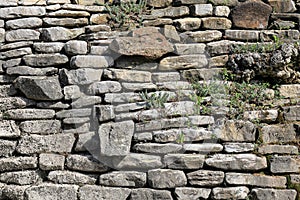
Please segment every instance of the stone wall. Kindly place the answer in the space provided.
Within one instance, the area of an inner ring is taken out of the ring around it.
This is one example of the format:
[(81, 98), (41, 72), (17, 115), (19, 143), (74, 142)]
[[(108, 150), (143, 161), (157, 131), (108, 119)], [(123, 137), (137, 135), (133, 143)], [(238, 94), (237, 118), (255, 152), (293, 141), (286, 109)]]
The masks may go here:
[[(225, 65), (232, 45), (254, 42), (268, 42), (275, 38), (299, 41), (300, 2), (291, 0), (269, 0), (266, 4), (260, 1), (216, 0), (149, 0), (147, 5), (156, 7), (144, 17), (143, 28), (130, 31), (110, 30), (109, 18), (104, 6), (92, 5), (103, 1), (78, 0), (81, 5), (72, 3), (68, 0), (0, 0), (0, 138), (0, 188), (1, 200), (63, 200), (128, 199), (135, 200), (148, 199), (165, 200), (178, 199), (182, 200), (195, 199), (296, 199), (300, 181), (299, 169), (300, 163), (298, 147), (300, 128), (299, 84), (280, 85), (279, 90), (284, 97), (273, 109), (245, 112), (242, 119), (226, 120), (228, 107), (218, 104), (211, 107), (211, 114), (198, 114), (205, 108), (195, 104), (191, 97), (195, 92), (190, 81), (192, 77), (202, 81), (214, 80)], [(226, 94), (221, 92), (221, 98), (208, 97), (224, 102)], [(219, 89), (224, 87), (225, 82), (219, 81)]]

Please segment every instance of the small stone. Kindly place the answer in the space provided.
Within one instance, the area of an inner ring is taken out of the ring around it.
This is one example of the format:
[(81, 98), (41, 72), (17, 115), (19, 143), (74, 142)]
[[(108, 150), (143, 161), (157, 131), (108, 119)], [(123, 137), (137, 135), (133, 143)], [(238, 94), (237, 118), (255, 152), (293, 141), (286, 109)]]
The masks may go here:
[(5, 40), (8, 42), (25, 41), (39, 40), (40, 36), (40, 32), (34, 30), (28, 29), (19, 29), (17, 30), (7, 31), (5, 35)]
[(249, 152), (254, 151), (255, 145), (251, 143), (225, 143), (224, 148), (225, 152), (230, 153), (238, 153)]
[(107, 24), (109, 16), (110, 15), (104, 14), (92, 14), (92, 17), (91, 15), (90, 20), (91, 24), (95, 24), (100, 25)]
[(0, 156), (3, 157), (11, 157), (13, 153), (14, 152), (17, 145), (17, 141), (13, 141), (5, 140), (1, 139), (0, 142)]
[(285, 97), (286, 98), (295, 98), (300, 97), (300, 84), (290, 84), (288, 85), (280, 85), (279, 89), (280, 95)]
[(122, 88), (120, 83), (116, 81), (102, 81), (100, 82), (95, 82), (90, 85), (88, 89), (88, 93), (91, 94), (97, 95), (101, 94), (108, 93), (120, 92)]
[(0, 137), (4, 137), (9, 138), (19, 137), (20, 136), (20, 132), (19, 128), (16, 124), (15, 121), (9, 120), (4, 120), (0, 121)]
[(34, 54), (32, 55), (27, 55), (23, 57), (23, 59), (26, 65), (30, 66), (39, 67), (53, 66), (57, 65), (61, 65), (66, 63), (69, 61), (67, 56), (66, 56), (62, 54)]
[(38, 161), (36, 157), (11, 157), (9, 158), (0, 158), (0, 171), (2, 172), (9, 171), (24, 170), (29, 169), (33, 169), (37, 168)]
[(66, 160), (66, 165), (68, 169), (78, 171), (87, 172), (91, 172), (95, 173), (100, 172), (105, 172), (109, 169), (106, 166), (99, 162), (94, 159), (93, 158), (92, 156), (84, 155), (69, 155)]
[(99, 122), (102, 122), (114, 119), (115, 118), (114, 107), (111, 105), (99, 105), (98, 107), (98, 105), (94, 107), (95, 109), (96, 116), (98, 117)]
[(18, 66), (16, 67), (11, 67), (7, 68), (6, 72), (8, 75), (12, 75), (29, 76), (45, 76), (54, 75), (58, 73), (58, 69), (53, 67), (40, 68), (36, 68), (25, 66)]
[(35, 105), (35, 102), (31, 100), (21, 97), (3, 97), (5, 98), (0, 98), (0, 110), (4, 111), (7, 110), (22, 108), (24, 108), (30, 106)]
[(63, 69), (59, 71), (61, 80), (65, 84), (82, 85), (91, 84), (91, 83), (100, 81), (103, 71), (102, 69), (80, 68), (82, 69), (70, 70)]
[(90, 106), (101, 103), (101, 97), (97, 96), (81, 96), (81, 97), (72, 102), (71, 105), (72, 108), (80, 108)]
[(249, 191), (250, 190), (246, 187), (242, 186), (238, 187), (234, 187), (218, 188), (213, 188), (212, 191), (212, 195), (214, 199), (246, 199), (248, 195)]
[[(15, 49), (3, 52), (0, 53), (0, 59), (9, 59), (17, 57), (21, 57), (25, 55), (32, 54), (32, 52), (31, 48), (18, 48), (20, 49)], [(6, 66), (7, 68), (7, 63)]]
[(196, 4), (192, 6), (191, 7), (191, 14), (194, 16), (201, 16), (199, 17), (207, 16), (211, 16), (213, 12), (213, 8), (212, 4)]
[(154, 188), (172, 188), (184, 186), (187, 184), (187, 179), (183, 171), (166, 169), (157, 169), (153, 170), (149, 170), (148, 173), (148, 181), (150, 186)]
[(43, 22), (40, 18), (34, 17), (30, 18), (28, 18), (12, 20), (8, 20), (6, 23), (6, 28), (9, 29), (17, 29), (32, 28), (41, 27)]
[(278, 156), (274, 155), (270, 160), (270, 171), (275, 174), (282, 173), (299, 173), (299, 161), (297, 157), (296, 158), (289, 156)]
[(235, 42), (227, 40), (220, 40), (222, 41), (211, 42), (207, 44), (207, 50), (211, 56), (215, 56), (223, 54), (229, 54), (230, 52), (231, 47)]
[(39, 156), (39, 168), (46, 171), (51, 170), (62, 170), (64, 169), (65, 157), (63, 155), (47, 153), (41, 153)]
[(75, 151), (80, 151), (78, 152), (85, 151), (87, 150), (85, 146), (86, 144), (87, 146), (88, 142), (94, 138), (96, 134), (94, 133), (96, 132), (89, 132), (87, 133), (79, 134), (77, 142), (75, 147)]
[(227, 6), (216, 6), (214, 10), (214, 14), (215, 16), (224, 17), (228, 17), (230, 13), (230, 8)]
[(300, 120), (300, 106), (286, 106), (288, 107), (283, 107), (284, 111), (283, 115), (285, 120), (288, 121), (296, 121)]
[(189, 151), (202, 153), (206, 153), (221, 152), (223, 150), (223, 146), (219, 144), (205, 143), (201, 144), (185, 144), (183, 145), (184, 151)]
[(77, 85), (68, 85), (70, 86), (65, 86), (63, 89), (64, 96), (65, 100), (77, 99), (82, 96), (85, 95), (80, 91), (80, 87)]
[(229, 19), (220, 17), (208, 17), (206, 18), (202, 18), (202, 27), (206, 29), (212, 29), (223, 30), (230, 29), (232, 25), (232, 23)]
[(132, 189), (131, 194), (130, 200), (135, 200), (148, 199), (155, 200), (153, 199), (166, 200), (173, 200), (172, 196), (170, 191), (166, 190), (157, 190), (146, 188), (140, 188), (138, 189)]
[[(0, 85), (0, 98), (3, 98), (12, 96), (16, 94), (16, 91), (14, 87), (12, 86), (14, 85)], [(2, 111), (2, 108), (1, 109)]]
[(76, 184), (80, 185), (87, 184), (95, 184), (96, 180), (97, 180), (95, 177), (83, 174), (77, 172), (65, 171), (51, 171), (48, 175), (47, 177), (49, 181), (51, 181), (57, 184)]
[(278, 116), (278, 111), (276, 110), (262, 110), (258, 111), (245, 111), (243, 115), (243, 118), (247, 120), (253, 121), (254, 120), (260, 120), (262, 122), (273, 122), (277, 120)]
[(255, 189), (252, 189), (251, 194), (252, 197), (258, 200), (261, 200), (270, 199), (274, 200), (291, 199), (296, 199), (297, 194), (296, 190), (287, 189), (283, 190), (275, 189), (266, 189), (259, 188)]
[(167, 168), (174, 169), (197, 169), (202, 168), (204, 163), (205, 157), (204, 155), (194, 154), (169, 154), (164, 156), (164, 162), (167, 167)]
[(182, 145), (170, 143), (165, 144), (149, 143), (145, 143), (141, 144), (138, 144), (134, 145), (133, 149), (139, 152), (143, 152), (155, 154), (160, 154), (175, 153), (180, 152), (182, 149)]
[(297, 146), (287, 145), (265, 145), (258, 147), (258, 153), (263, 154), (298, 154), (298, 148)]
[(87, 42), (83, 41), (72, 40), (74, 41), (69, 41), (65, 44), (64, 48), (65, 52), (69, 55), (86, 54), (87, 52)]
[[(43, 42), (41, 43), (37, 42), (33, 44), (33, 47), (35, 51), (42, 53), (57, 53), (61, 52), (61, 51), (63, 48), (65, 44), (61, 42)], [(52, 59), (51, 60), (52, 62)]]
[(187, 174), (189, 184), (199, 186), (216, 186), (222, 184), (225, 176), (224, 172), (220, 171), (201, 170), (199, 170), (197, 171), (191, 172)]
[(127, 199), (129, 197), (130, 193), (131, 190), (127, 188), (121, 188), (107, 187), (99, 186), (85, 185), (79, 189), (79, 195), (78, 195), (80, 200), (102, 199), (117, 200), (123, 199)]
[(53, 27), (49, 28), (43, 28), (41, 31), (41, 38), (46, 41), (62, 41), (71, 40), (77, 38), (77, 37), (85, 32), (84, 28), (66, 29), (68, 28), (58, 27)]
[(20, 126), (19, 126), (21, 131), (26, 133), (46, 135), (51, 134), (55, 134), (60, 132), (61, 128), (61, 124), (59, 120), (37, 120), (33, 121), (29, 121), (21, 122)]
[(286, 13), (291, 12), (291, 13), (296, 11), (297, 9), (295, 5), (295, 2), (291, 0), (268, 0), (268, 3), (272, 6), (273, 10), (277, 13)]
[(247, 31), (243, 30), (225, 30), (225, 35), (227, 39), (237, 40), (246, 41), (258, 41), (260, 36), (260, 31), (248, 30)]
[(87, 55), (85, 56), (80, 55), (78, 56), (73, 56), (70, 62), (71, 68), (106, 68), (114, 65), (114, 61), (112, 57), (106, 56)]
[(118, 172), (117, 171), (106, 174), (104, 174), (100, 175), (100, 177), (99, 181), (100, 185), (116, 187), (116, 186), (121, 187), (141, 187), (145, 186), (147, 180), (146, 175), (147, 174), (142, 172), (126, 171), (122, 171)]
[(29, 185), (37, 183), (37, 182), (42, 180), (40, 176), (37, 171), (18, 171), (16, 172), (9, 172), (3, 173), (0, 175), (0, 179), (2, 183), (3, 182), (10, 184), (25, 185)]
[(163, 71), (167, 71), (192, 68), (196, 67), (198, 68), (202, 68), (206, 66), (207, 66), (208, 62), (206, 57), (205, 55), (201, 55), (197, 54), (199, 55), (186, 55), (169, 57), (163, 58), (160, 62), (159, 66), (159, 70)]
[(199, 188), (185, 187), (175, 188), (175, 193), (177, 197), (178, 200), (196, 199), (208, 199), (211, 192), (211, 189), (203, 188)]
[(262, 137), (262, 142), (265, 143), (277, 143), (290, 142), (295, 141), (296, 137), (296, 133), (294, 129), (293, 124), (285, 124), (281, 125), (269, 125), (263, 126), (261, 130)]
[(50, 119), (54, 117), (55, 116), (55, 112), (54, 110), (46, 109), (12, 109), (14, 110), (9, 110), (4, 113), (6, 119), (24, 120), (39, 119)]

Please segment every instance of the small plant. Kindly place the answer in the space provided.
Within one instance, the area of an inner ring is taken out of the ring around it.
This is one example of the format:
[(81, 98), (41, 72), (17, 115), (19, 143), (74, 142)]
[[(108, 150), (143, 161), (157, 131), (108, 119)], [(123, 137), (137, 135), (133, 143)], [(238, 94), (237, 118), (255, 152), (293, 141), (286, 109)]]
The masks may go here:
[(169, 94), (167, 93), (161, 93), (163, 92), (156, 93), (152, 93), (150, 94), (146, 91), (140, 93), (140, 98), (141, 96), (142, 100), (146, 102), (146, 107), (147, 109), (154, 108), (163, 108), (166, 106), (163, 104), (167, 102), (169, 98)]
[(184, 133), (181, 132), (178, 136), (177, 140), (175, 141), (179, 144), (183, 144), (185, 140), (185, 136)]

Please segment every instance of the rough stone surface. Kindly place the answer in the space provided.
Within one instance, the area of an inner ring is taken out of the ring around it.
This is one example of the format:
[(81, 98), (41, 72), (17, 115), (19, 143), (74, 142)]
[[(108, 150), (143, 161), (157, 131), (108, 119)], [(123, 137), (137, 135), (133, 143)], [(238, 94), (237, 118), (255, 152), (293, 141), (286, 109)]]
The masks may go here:
[(21, 17), (39, 16), (43, 16), (46, 14), (46, 10), (44, 7), (36, 6), (19, 6), (17, 7), (13, 7), (1, 8), (0, 11), (0, 18), (9, 19), (15, 18), (16, 16)]
[(116, 81), (102, 81), (100, 82), (95, 82), (90, 85), (88, 89), (89, 94), (93, 94), (97, 95), (101, 94), (108, 93), (120, 92), (122, 88), (120, 83)]
[(57, 120), (37, 120), (33, 121), (26, 121), (21, 123), (20, 126), (20, 130), (23, 132), (37, 134), (55, 134), (60, 132), (61, 126), (61, 122)]
[(86, 54), (88, 49), (87, 48), (87, 42), (83, 41), (76, 40), (72, 40), (70, 41), (69, 41), (65, 44), (64, 49), (68, 55), (69, 55)]
[(52, 171), (48, 174), (47, 179), (57, 184), (76, 184), (80, 185), (85, 184), (95, 184), (96, 180), (97, 180), (95, 177), (79, 173), (79, 172), (61, 171)]
[(208, 153), (221, 152), (223, 149), (223, 145), (217, 144), (207, 143), (203, 143), (205, 144), (184, 144), (183, 147), (185, 151), (189, 151), (203, 153)]
[(106, 172), (108, 168), (101, 163), (97, 161), (90, 156), (80, 155), (69, 155), (66, 160), (66, 165), (68, 169), (79, 171), (88, 172)]
[(76, 38), (80, 35), (84, 33), (84, 29), (83, 28), (69, 29), (61, 27), (53, 27), (51, 28), (43, 28), (41, 32), (41, 36), (44, 40), (49, 41), (62, 41), (71, 40)]
[(170, 191), (166, 190), (157, 190), (145, 188), (140, 188), (138, 189), (134, 189), (131, 191), (131, 195), (130, 200), (150, 199), (157, 200), (173, 200), (172, 196)]
[(174, 24), (176, 28), (180, 31), (187, 31), (199, 29), (201, 24), (201, 19), (197, 18), (181, 18), (183, 19), (178, 19), (174, 20)]
[(148, 181), (150, 186), (154, 188), (173, 188), (177, 187), (184, 186), (187, 184), (187, 179), (183, 171), (166, 169), (154, 169), (156, 170), (152, 170), (148, 171)]
[(94, 82), (100, 81), (103, 71), (102, 69), (97, 69), (85, 68), (81, 68), (83, 69), (69, 70), (64, 69), (60, 70), (60, 78), (62, 79), (63, 83), (68, 84), (83, 85), (90, 84)]
[(168, 57), (161, 60), (159, 65), (159, 69), (163, 71), (169, 71), (176, 70), (193, 68), (197, 67), (198, 68), (205, 68), (208, 63), (207, 59), (205, 55), (184, 55), (180, 56)]
[(249, 189), (247, 187), (241, 186), (239, 187), (235, 187), (217, 188), (213, 188), (212, 191), (212, 195), (214, 199), (246, 199), (247, 195), (248, 197)]
[(55, 116), (55, 112), (54, 110), (46, 109), (31, 109), (27, 108), (29, 109), (15, 109), (9, 110), (4, 113), (6, 119), (26, 120), (39, 119), (50, 119), (54, 117)]
[(298, 159), (300, 158), (296, 158), (289, 156), (272, 156), (270, 160), (270, 171), (275, 174), (286, 173), (299, 173), (299, 163)]
[(300, 106), (291, 106), (287, 107), (284, 107), (284, 116), (285, 120), (290, 121), (296, 121), (300, 120)]
[(16, 170), (20, 170), (33, 169), (37, 168), (38, 160), (36, 157), (12, 157), (8, 158), (0, 158), (0, 171), (2, 172)]
[(15, 150), (17, 143), (17, 141), (13, 141), (5, 140), (1, 139), (0, 142), (0, 156), (3, 157), (8, 157), (12, 156), (12, 155)]
[(57, 74), (58, 70), (58, 69), (53, 67), (41, 68), (34, 68), (26, 66), (16, 66), (18, 67), (13, 67), (7, 68), (6, 73), (10, 75), (14, 75), (29, 76), (41, 76), (52, 75)]
[(265, 126), (261, 129), (262, 135), (262, 141), (265, 143), (275, 143), (290, 142), (295, 140), (296, 138), (296, 133), (294, 129), (293, 124), (286, 124), (282, 125), (269, 125)]
[(128, 171), (122, 171), (118, 172), (112, 172), (108, 174), (107, 174), (100, 175), (100, 177), (99, 181), (101, 185), (109, 186), (113, 186), (113, 187), (117, 186), (122, 187), (141, 187), (145, 186), (147, 180), (146, 175), (147, 174), (142, 172)]
[(20, 136), (20, 132), (19, 128), (16, 124), (15, 121), (11, 120), (2, 120), (4, 121), (0, 121), (0, 137), (7, 138), (11, 138), (18, 137)]
[(223, 30), (230, 29), (232, 25), (232, 22), (228, 19), (221, 17), (208, 17), (206, 18), (202, 18), (202, 27), (206, 29), (212, 29)]
[(258, 152), (261, 154), (293, 154), (298, 154), (298, 148), (297, 146), (289, 145), (263, 145), (258, 148)]
[[(37, 42), (33, 44), (33, 47), (35, 51), (42, 53), (59, 53), (63, 48), (65, 44), (61, 42), (45, 42), (39, 43), (41, 42)], [(52, 58), (51, 60), (48, 61), (51, 62), (52, 62)]]
[(254, 150), (255, 148), (255, 144), (249, 143), (225, 143), (224, 146), (224, 151), (228, 153), (235, 153), (250, 152)]
[(10, 20), (6, 22), (6, 27), (9, 29), (17, 29), (28, 28), (32, 28), (41, 27), (43, 22), (40, 18), (34, 17), (30, 18), (20, 19), (13, 20)]
[(62, 170), (64, 169), (65, 157), (63, 155), (47, 153), (41, 153), (39, 157), (39, 165), (40, 169), (45, 170)]
[(36, 54), (34, 55), (28, 55), (23, 57), (23, 59), (26, 64), (27, 65), (37, 67), (43, 67), (56, 65), (60, 65), (64, 64), (68, 62), (68, 57), (64, 55), (60, 54)]
[(178, 200), (196, 199), (208, 199), (211, 192), (211, 189), (204, 188), (200, 188), (184, 187), (180, 187), (175, 189), (175, 193)]
[(81, 55), (72, 57), (70, 62), (71, 64), (71, 68), (106, 68), (113, 65), (114, 63), (114, 61), (112, 57), (106, 56), (87, 55), (85, 55), (87, 56), (85, 56)]
[(36, 171), (29, 171), (29, 170), (27, 171), (7, 172), (1, 174), (0, 177), (1, 182), (10, 183), (8, 184), (24, 185), (28, 185), (38, 183), (36, 182), (41, 181), (41, 178), (38, 172)]
[(213, 8), (212, 4), (196, 4), (192, 6), (191, 7), (191, 14), (195, 16), (201, 16), (199, 17), (207, 16), (211, 16), (213, 13)]
[(86, 185), (86, 186), (81, 187), (79, 191), (79, 200), (83, 200), (100, 199), (108, 199), (112, 200), (127, 199), (130, 194), (130, 192), (131, 190), (127, 188), (119, 188), (107, 187)]
[(192, 172), (191, 172), (187, 174), (189, 184), (199, 186), (215, 186), (219, 185), (223, 182), (224, 178), (224, 172), (220, 171), (201, 170), (196, 171)]
[(190, 154), (169, 154), (164, 156), (164, 162), (167, 167), (167, 168), (174, 169), (197, 169), (202, 168), (204, 163), (205, 157), (204, 155)]
[(28, 29), (17, 29), (19, 30), (14, 30), (6, 32), (5, 36), (5, 40), (9, 42), (23, 41), (38, 40), (39, 40), (40, 34), (39, 32), (34, 30)]
[(297, 192), (294, 190), (287, 190), (269, 189), (265, 189), (257, 188), (259, 189), (254, 189), (251, 191), (251, 195), (256, 199), (260, 200), (269, 199), (277, 200), (288, 199), (296, 199)]

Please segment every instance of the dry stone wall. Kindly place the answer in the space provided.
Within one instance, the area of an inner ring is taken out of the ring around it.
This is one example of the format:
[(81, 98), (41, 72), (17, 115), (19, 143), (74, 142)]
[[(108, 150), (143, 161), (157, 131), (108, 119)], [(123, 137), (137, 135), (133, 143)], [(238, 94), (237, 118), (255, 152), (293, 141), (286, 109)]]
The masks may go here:
[[(233, 45), (246, 45), (253, 42), (269, 42), (276, 37), (299, 42), (300, 4), (299, 0), (240, 1), (236, 0), (148, 0), (147, 5), (154, 8), (148, 14), (143, 16), (143, 28), (126, 31), (116, 30), (109, 26), (110, 19), (102, 0), (79, 0), (75, 3), (68, 0), (0, 0), (0, 194), (2, 200), (62, 200), (129, 199), (133, 200), (150, 199), (162, 200), (231, 199), (292, 200), (299, 199), (300, 173), (299, 143), (300, 125), (299, 84), (284, 84), (278, 87), (280, 94), (285, 97), (279, 100), (273, 109), (244, 112), (242, 119), (227, 119), (228, 106), (221, 103), (212, 106), (210, 114), (203, 114), (204, 106), (199, 106), (192, 96), (196, 93), (191, 81), (194, 77), (201, 82), (216, 79), (226, 64)], [(206, 97), (203, 101), (226, 102), (226, 93), (217, 92), (219, 96)], [(218, 91), (228, 84), (219, 79)]]

